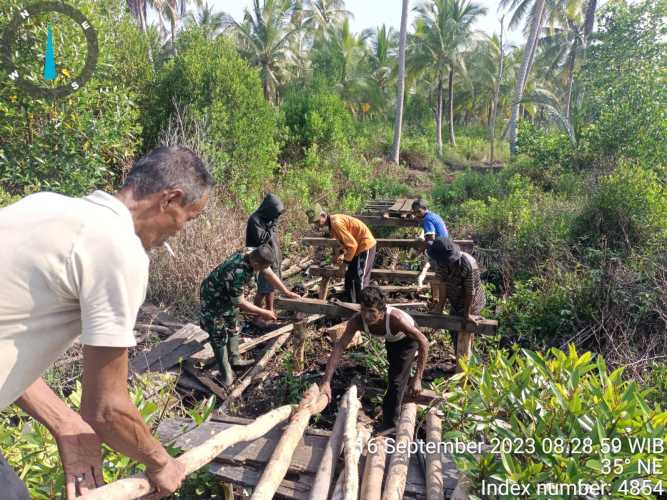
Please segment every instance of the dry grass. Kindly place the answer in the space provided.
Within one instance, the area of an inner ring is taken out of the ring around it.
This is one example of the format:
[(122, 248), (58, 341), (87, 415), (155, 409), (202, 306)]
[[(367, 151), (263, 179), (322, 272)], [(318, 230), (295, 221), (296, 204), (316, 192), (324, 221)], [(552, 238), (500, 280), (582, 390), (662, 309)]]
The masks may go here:
[(199, 297), (199, 285), (206, 275), (234, 252), (242, 248), (245, 242), (245, 227), (247, 216), (239, 210), (227, 208), (223, 202), (231, 196), (220, 189), (216, 189), (211, 194), (209, 202), (203, 214), (195, 220), (191, 222), (176, 236), (169, 241), (176, 255), (172, 257), (162, 248), (154, 250), (151, 256), (151, 263), (148, 294), (149, 301), (167, 308), (177, 315), (192, 318), (196, 316)]

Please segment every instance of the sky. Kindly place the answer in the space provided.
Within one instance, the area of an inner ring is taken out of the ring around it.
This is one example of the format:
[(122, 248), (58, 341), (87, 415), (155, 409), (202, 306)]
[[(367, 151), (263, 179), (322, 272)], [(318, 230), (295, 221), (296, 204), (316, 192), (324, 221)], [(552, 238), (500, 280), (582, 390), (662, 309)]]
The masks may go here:
[[(354, 17), (351, 21), (351, 27), (356, 33), (366, 28), (376, 27), (384, 23), (399, 31), (400, 27), (402, 0), (345, 0), (346, 8), (353, 13)], [(499, 19), (502, 14), (498, 13), (498, 0), (475, 0), (487, 9), (487, 14), (477, 23), (476, 28), (490, 34), (499, 33), (500, 29)], [(219, 10), (228, 13), (238, 20), (242, 18), (244, 9), (251, 4), (251, 0), (209, 0), (209, 4)], [(523, 39), (519, 29), (509, 33), (506, 28), (505, 38), (511, 43), (518, 43)], [(410, 28), (415, 13), (410, 12), (408, 27)], [(408, 4), (411, 12), (418, 1), (414, 0)]]

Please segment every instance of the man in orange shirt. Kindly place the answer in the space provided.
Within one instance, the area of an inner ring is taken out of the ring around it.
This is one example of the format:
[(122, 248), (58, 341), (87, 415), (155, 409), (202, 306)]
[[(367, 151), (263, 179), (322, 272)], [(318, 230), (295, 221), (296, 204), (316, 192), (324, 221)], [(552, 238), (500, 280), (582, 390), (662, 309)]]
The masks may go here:
[(342, 245), (335, 262), (341, 269), (341, 273), (345, 273), (345, 283), (344, 287), (346, 300), (357, 303), (361, 290), (369, 285), (371, 273), (374, 264), (376, 252), (376, 241), (368, 227), (361, 221), (353, 217), (341, 214), (329, 214), (317, 207), (308, 211), (309, 222), (313, 224), (317, 223), (321, 229), (328, 229), (331, 236), (337, 240)]

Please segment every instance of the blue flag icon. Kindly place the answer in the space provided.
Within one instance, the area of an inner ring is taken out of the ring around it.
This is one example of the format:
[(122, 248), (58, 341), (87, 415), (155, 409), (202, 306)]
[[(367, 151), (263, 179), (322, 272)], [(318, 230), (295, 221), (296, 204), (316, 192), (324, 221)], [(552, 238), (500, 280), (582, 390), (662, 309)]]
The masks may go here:
[(54, 52), (53, 43), (53, 38), (52, 27), (49, 23), (48, 28), (47, 44), (45, 58), (43, 73), (44, 79), (48, 81), (55, 80), (57, 75), (56, 72)]

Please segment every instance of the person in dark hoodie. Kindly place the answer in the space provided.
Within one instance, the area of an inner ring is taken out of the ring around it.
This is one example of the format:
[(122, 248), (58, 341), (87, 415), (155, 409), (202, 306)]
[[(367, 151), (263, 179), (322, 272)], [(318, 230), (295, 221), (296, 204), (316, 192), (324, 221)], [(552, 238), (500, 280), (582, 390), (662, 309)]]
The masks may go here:
[[(252, 214), (248, 220), (246, 231), (246, 247), (258, 247), (267, 243), (273, 250), (274, 259), (271, 268), (277, 276), (281, 278), (281, 272), (282, 254), (277, 232), (278, 219), (285, 211), (285, 206), (276, 195), (269, 193), (264, 199), (258, 209)], [(253, 303), (260, 308), (265, 301), (267, 310), (274, 312), (274, 300), (275, 290), (273, 285), (265, 278), (264, 274), (260, 273), (257, 278), (258, 291)]]

